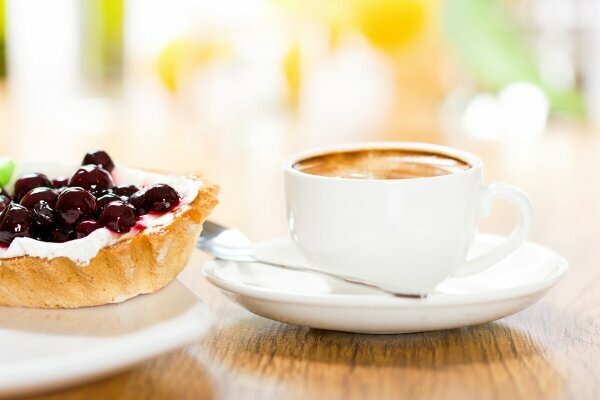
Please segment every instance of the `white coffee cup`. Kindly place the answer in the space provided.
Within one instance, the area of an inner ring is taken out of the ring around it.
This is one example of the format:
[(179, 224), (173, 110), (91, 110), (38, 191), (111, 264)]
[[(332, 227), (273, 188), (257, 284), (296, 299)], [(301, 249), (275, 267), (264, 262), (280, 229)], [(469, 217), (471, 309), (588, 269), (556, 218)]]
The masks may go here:
[[(514, 251), (526, 240), (532, 219), (532, 205), (526, 194), (517, 188), (503, 183), (482, 184), (483, 161), (471, 153), (447, 147), (429, 144), (404, 142), (369, 142), (326, 147), (296, 154), (284, 166), (286, 202), (290, 234), (297, 247), (313, 268), (379, 283), (413, 294), (427, 294), (448, 277), (459, 277), (478, 273), (497, 263)], [(293, 168), (299, 161), (322, 154), (365, 149), (387, 149), (391, 148), (436, 153), (465, 161), (471, 168), (446, 175), (408, 179), (364, 179), (342, 178), (308, 174)], [(471, 260), (466, 259), (481, 218), (489, 214), (496, 199), (507, 200), (515, 205), (520, 215), (519, 223), (505, 241), (485, 254)]]

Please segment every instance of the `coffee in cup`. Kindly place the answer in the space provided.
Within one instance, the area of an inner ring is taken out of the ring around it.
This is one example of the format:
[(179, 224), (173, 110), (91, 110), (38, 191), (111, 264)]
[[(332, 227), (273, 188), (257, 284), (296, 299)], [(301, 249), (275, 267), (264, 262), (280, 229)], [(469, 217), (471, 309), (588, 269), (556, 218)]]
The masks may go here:
[(471, 166), (463, 160), (442, 154), (423, 151), (413, 151), (398, 149), (360, 149), (351, 151), (327, 153), (307, 158), (299, 161), (293, 165), (294, 169), (308, 174), (333, 177), (360, 179), (405, 179), (429, 177), (445, 175), (466, 170)]

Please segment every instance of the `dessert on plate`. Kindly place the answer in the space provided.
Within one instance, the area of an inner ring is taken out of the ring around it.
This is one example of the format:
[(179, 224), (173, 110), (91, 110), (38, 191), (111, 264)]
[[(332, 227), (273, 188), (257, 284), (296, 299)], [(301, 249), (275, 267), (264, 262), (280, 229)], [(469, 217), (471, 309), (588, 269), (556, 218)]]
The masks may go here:
[(218, 187), (202, 179), (199, 175), (175, 176), (116, 166), (105, 151), (94, 151), (86, 154), (81, 165), (56, 161), (44, 162), (19, 162), (0, 172), (0, 206), (0, 305), (45, 308), (73, 308), (121, 302), (138, 295), (157, 291), (172, 281), (188, 262), (205, 220), (217, 203)]

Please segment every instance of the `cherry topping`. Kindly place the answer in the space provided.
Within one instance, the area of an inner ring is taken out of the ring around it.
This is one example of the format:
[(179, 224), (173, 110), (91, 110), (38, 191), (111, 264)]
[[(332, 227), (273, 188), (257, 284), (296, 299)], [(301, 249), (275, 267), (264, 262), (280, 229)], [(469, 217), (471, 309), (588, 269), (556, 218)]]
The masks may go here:
[(155, 184), (146, 191), (144, 205), (148, 211), (165, 212), (172, 209), (180, 203), (180, 198), (177, 192), (171, 186), (164, 184)]
[(131, 195), (129, 199), (129, 203), (134, 206), (137, 211), (138, 215), (143, 215), (148, 213), (148, 211), (145, 205), (145, 191), (141, 190)]
[(105, 205), (113, 201), (118, 201), (122, 200), (121, 197), (116, 194), (112, 193), (108, 193), (96, 198), (97, 199), (97, 209), (101, 212)]
[(74, 187), (80, 187), (92, 191), (97, 191), (99, 192), (113, 187), (113, 183), (112, 178), (108, 172), (101, 167), (94, 165), (84, 165), (75, 172), (69, 181), (69, 186)]
[(119, 196), (123, 196), (128, 198), (130, 197), (139, 190), (135, 185), (119, 185), (114, 187), (113, 188), (113, 192)]
[(97, 165), (102, 167), (109, 172), (109, 173), (113, 171), (114, 167), (114, 163), (110, 157), (106, 152), (101, 150), (98, 150), (93, 152), (89, 152), (85, 155), (83, 160), (82, 165), (90, 164)]
[(75, 231), (68, 227), (60, 227), (50, 231), (48, 237), (49, 235), (49, 241), (53, 242), (62, 243), (70, 240), (75, 239)]
[(66, 177), (62, 177), (62, 176), (52, 180), (53, 186), (55, 189), (59, 189), (68, 186), (68, 181), (70, 180)]
[(21, 199), (20, 204), (27, 208), (31, 209), (37, 204), (41, 202), (47, 203), (50, 207), (54, 207), (58, 196), (55, 190), (47, 187), (38, 187), (26, 193)]
[(11, 198), (9, 196), (4, 194), (0, 194), (0, 212), (4, 210), (11, 202)]
[(49, 241), (49, 231), (38, 225), (34, 226), (31, 233), (31, 237), (36, 240), (41, 241)]
[(61, 220), (68, 225), (72, 225), (84, 218), (91, 217), (95, 212), (97, 208), (95, 197), (88, 191), (80, 187), (70, 187), (61, 192), (58, 197), (55, 208), (58, 213)]
[(107, 204), (104, 208), (100, 216), (100, 222), (101, 224), (118, 233), (126, 233), (135, 225), (137, 218), (136, 210), (133, 206), (122, 201), (114, 201)]
[(0, 243), (9, 244), (17, 237), (31, 237), (37, 240), (56, 242), (62, 242), (85, 237), (104, 226), (119, 234), (129, 232), (132, 228), (143, 229), (138, 217), (149, 212), (163, 213), (171, 210), (181, 202), (179, 194), (171, 186), (164, 184), (157, 184), (147, 189), (141, 190), (134, 185), (122, 184), (115, 186), (110, 173), (114, 170), (115, 166), (109, 155), (104, 151), (99, 150), (85, 154), (82, 165), (70, 178), (60, 177), (50, 180), (45, 174), (33, 173), (22, 175), (14, 184), (14, 196), (11, 196), (0, 184)]
[(39, 187), (51, 187), (54, 185), (52, 183), (46, 175), (39, 173), (34, 173), (30, 174), (26, 174), (17, 179), (14, 186), (14, 196), (17, 201), (28, 192), (33, 189)]
[(0, 214), (0, 243), (9, 244), (17, 237), (30, 237), (33, 224), (33, 215), (28, 209), (18, 204), (10, 203)]
[(46, 227), (50, 227), (54, 225), (56, 221), (55, 220), (55, 216), (56, 214), (54, 209), (47, 202), (41, 201), (33, 206), (31, 209), (37, 223), (41, 226)]
[(113, 194), (113, 193), (112, 189), (104, 189), (102, 190), (91, 190), (92, 194), (98, 199), (103, 196), (107, 194)]
[(76, 237), (79, 239), (87, 236), (93, 232), (94, 231), (102, 227), (100, 223), (96, 221), (92, 220), (82, 220), (77, 226), (75, 232), (76, 230)]

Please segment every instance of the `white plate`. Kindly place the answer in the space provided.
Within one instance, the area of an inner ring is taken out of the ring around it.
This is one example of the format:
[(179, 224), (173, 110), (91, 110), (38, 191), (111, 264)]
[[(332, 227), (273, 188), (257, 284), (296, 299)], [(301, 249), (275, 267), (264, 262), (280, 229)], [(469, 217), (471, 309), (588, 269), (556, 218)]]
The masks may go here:
[(49, 310), (0, 307), (0, 397), (28, 394), (54, 389), (89, 380), (122, 370), (142, 361), (198, 340), (211, 326), (209, 311), (187, 287), (177, 280), (155, 294), (140, 296), (120, 304), (70, 310)]
[[(479, 324), (495, 320), (522, 310), (538, 300), (563, 277), (568, 267), (565, 259), (550, 249), (531, 243), (526, 243), (509, 257), (487, 270), (474, 276), (457, 279), (450, 279), (440, 285), (435, 293), (422, 300), (395, 298), (377, 291), (322, 278), (316, 275), (277, 269), (259, 264), (212, 261), (205, 266), (204, 273), (210, 282), (223, 290), (227, 297), (254, 313), (275, 320), (315, 328), (363, 333), (401, 333), (447, 329)], [(262, 259), (299, 265), (305, 262), (287, 237), (258, 244), (255, 249)], [(500, 236), (480, 234), (473, 247), (473, 255), (481, 253), (505, 238)]]

